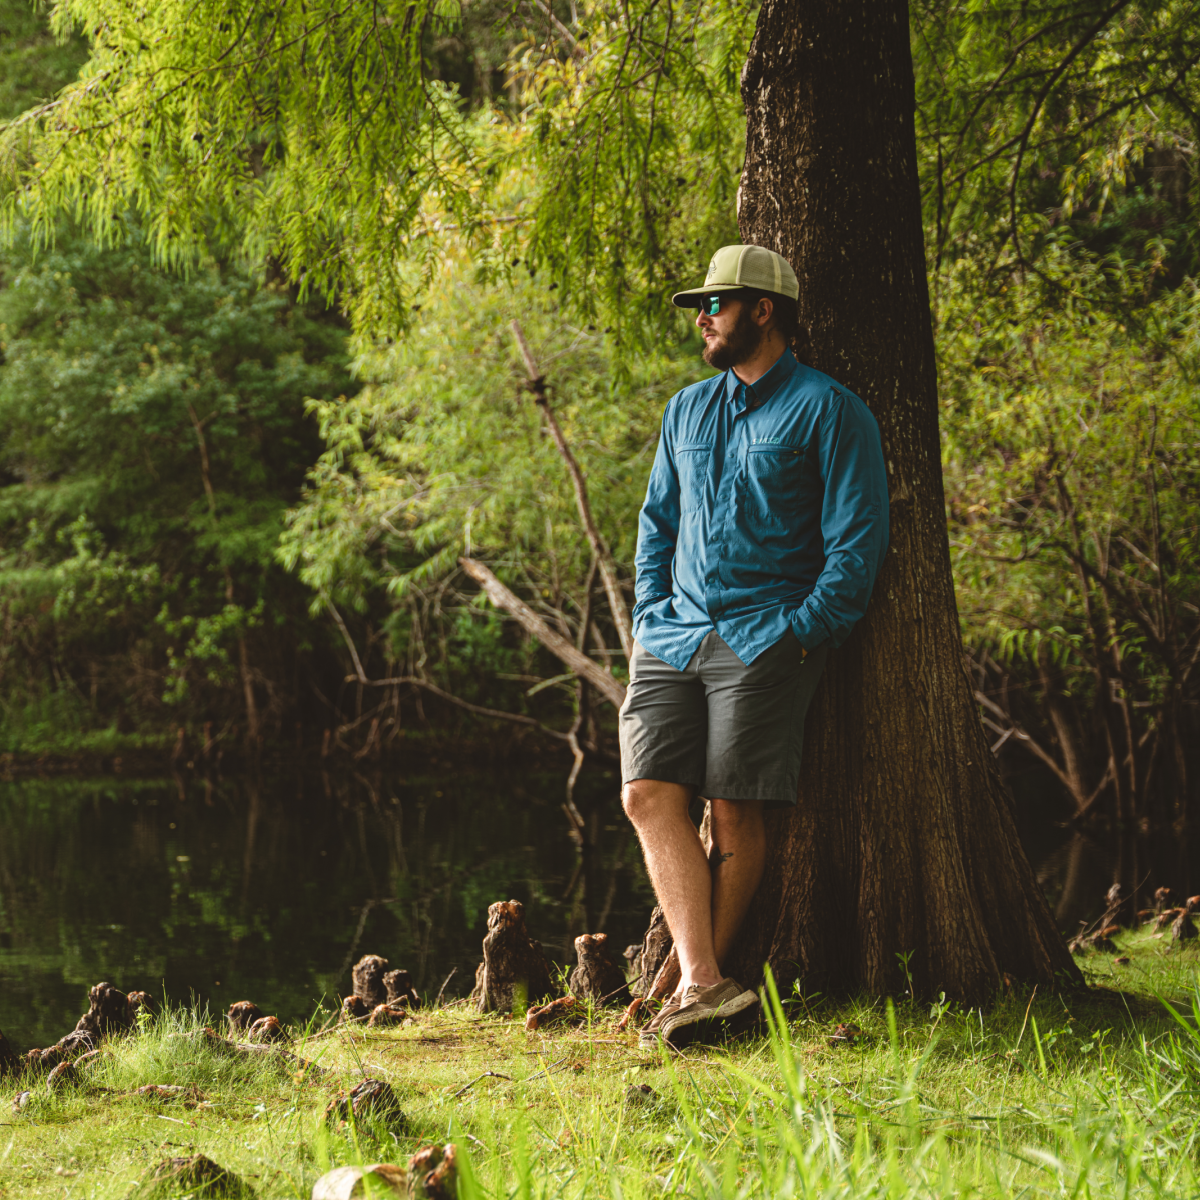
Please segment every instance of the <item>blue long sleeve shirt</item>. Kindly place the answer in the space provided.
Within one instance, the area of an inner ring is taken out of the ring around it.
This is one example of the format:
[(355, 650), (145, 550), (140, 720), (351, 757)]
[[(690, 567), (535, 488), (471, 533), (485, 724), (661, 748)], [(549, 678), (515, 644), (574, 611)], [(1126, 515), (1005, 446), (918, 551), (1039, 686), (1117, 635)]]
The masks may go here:
[(888, 542), (888, 498), (885, 468), (877, 424), (863, 401), (829, 377), (799, 362), (787, 349), (774, 366), (752, 385), (743, 384), (731, 370), (682, 390), (669, 401), (639, 523), (633, 633), (648, 652), (682, 671), (713, 628), (746, 665), (792, 629), (805, 649), (841, 644), (864, 612)]

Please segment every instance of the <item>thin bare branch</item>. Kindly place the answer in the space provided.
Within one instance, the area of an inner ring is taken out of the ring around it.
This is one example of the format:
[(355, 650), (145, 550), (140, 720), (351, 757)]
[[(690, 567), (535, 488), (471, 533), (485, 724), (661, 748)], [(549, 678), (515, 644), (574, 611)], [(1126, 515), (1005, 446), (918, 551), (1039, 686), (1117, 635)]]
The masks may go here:
[(570, 474), (581, 521), (597, 562), (613, 619), (626, 658), (632, 657), (633, 644), (632, 624), (628, 608), (617, 577), (615, 562), (594, 521), (585, 479), (549, 403), (544, 376), (540, 372), (519, 322), (513, 319), (511, 325), (525, 364), (535, 401), (544, 411), (551, 433)]

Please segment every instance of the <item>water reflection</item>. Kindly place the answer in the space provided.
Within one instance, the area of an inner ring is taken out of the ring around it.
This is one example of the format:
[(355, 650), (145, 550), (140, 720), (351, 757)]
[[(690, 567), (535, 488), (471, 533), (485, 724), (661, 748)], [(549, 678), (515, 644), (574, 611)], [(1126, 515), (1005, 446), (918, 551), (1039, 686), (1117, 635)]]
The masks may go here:
[[(220, 1011), (244, 997), (292, 1022), (348, 989), (349, 968), (356, 956), (372, 951), (411, 971), (419, 989), (432, 996), (452, 971), (448, 996), (471, 990), (490, 902), (513, 897), (525, 903), (530, 928), (559, 965), (573, 964), (573, 937), (586, 930), (607, 930), (620, 947), (640, 939), (653, 901), (634, 838), (618, 807), (616, 776), (586, 772), (576, 793), (584, 824), (581, 849), (562, 810), (563, 775), (432, 760), (408, 775), (278, 770), (235, 778), (137, 780), (61, 778), (0, 783), (0, 1026), (19, 1047), (50, 1044), (70, 1028), (83, 1010), (86, 987), (102, 979), (184, 1002), (194, 997)], [(1034, 779), (1012, 779), (1021, 836), (1064, 934), (1101, 914), (1105, 890), (1117, 877), (1137, 882), (1142, 905), (1161, 884), (1182, 898), (1197, 889), (1187, 841), (1179, 832), (1073, 833), (1063, 824), (1066, 814)]]
[(420, 990), (434, 994), (453, 969), (446, 994), (464, 994), (472, 985), (489, 902), (514, 897), (526, 905), (528, 923), (555, 962), (573, 962), (573, 937), (587, 928), (607, 930), (621, 946), (640, 938), (653, 899), (616, 800), (617, 780), (595, 774), (576, 794), (588, 826), (588, 853), (580, 855), (561, 810), (563, 776), (441, 765), (432, 760), (423, 775), (276, 773), (231, 779), (147, 781), (55, 779), (0, 783), (0, 1026), (19, 1047), (49, 1044), (71, 1027), (84, 1007), (85, 988), (101, 979), (182, 1001), (194, 997), (219, 1009), (247, 997), (288, 1021), (308, 1016), (317, 1002), (346, 990), (350, 962), (373, 951), (410, 970)]

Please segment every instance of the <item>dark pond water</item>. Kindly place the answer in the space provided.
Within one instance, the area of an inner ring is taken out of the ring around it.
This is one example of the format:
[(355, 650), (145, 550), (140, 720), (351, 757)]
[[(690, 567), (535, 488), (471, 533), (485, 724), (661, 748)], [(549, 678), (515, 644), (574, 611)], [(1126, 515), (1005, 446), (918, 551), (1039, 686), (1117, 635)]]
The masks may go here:
[[(464, 764), (447, 757), (401, 773), (333, 773), (295, 769), (207, 780), (41, 779), (0, 783), (0, 1026), (19, 1048), (50, 1044), (69, 1029), (86, 1006), (86, 988), (101, 979), (182, 1002), (195, 999), (221, 1012), (234, 1000), (250, 999), (289, 1022), (304, 1019), (348, 990), (349, 964), (362, 953), (378, 953), (412, 972), (419, 990), (433, 996), (453, 969), (446, 995), (469, 992), (491, 901), (515, 897), (525, 904), (529, 928), (559, 965), (573, 963), (573, 937), (603, 928), (620, 948), (640, 938), (653, 902), (634, 839), (616, 803), (617, 779), (597, 772), (583, 778), (579, 798), (597, 847), (583, 864), (562, 810), (564, 772)], [(1176, 835), (1140, 835), (1122, 852), (1103, 836), (1077, 837), (1059, 825), (1066, 814), (1037, 776), (1012, 777), (1023, 840), (1065, 932), (1098, 910), (1118, 852), (1140, 854), (1149, 889), (1163, 882), (1186, 894), (1197, 889), (1187, 845)]]
[(615, 801), (618, 782), (594, 772), (576, 795), (597, 844), (584, 872), (563, 811), (564, 772), (537, 774), (433, 760), (406, 776), (285, 771), (217, 780), (42, 779), (0, 783), (0, 1027), (18, 1048), (53, 1043), (86, 1009), (86, 988), (102, 979), (178, 1001), (199, 1000), (219, 1011), (245, 997), (287, 1020), (302, 1020), (349, 989), (349, 963), (363, 953), (378, 953), (412, 972), (418, 990), (434, 996), (453, 968), (447, 996), (470, 991), (491, 901), (514, 898), (524, 902), (528, 926), (557, 963), (574, 962), (573, 937), (589, 928), (606, 930), (621, 948), (641, 937), (652, 902), (634, 840)]

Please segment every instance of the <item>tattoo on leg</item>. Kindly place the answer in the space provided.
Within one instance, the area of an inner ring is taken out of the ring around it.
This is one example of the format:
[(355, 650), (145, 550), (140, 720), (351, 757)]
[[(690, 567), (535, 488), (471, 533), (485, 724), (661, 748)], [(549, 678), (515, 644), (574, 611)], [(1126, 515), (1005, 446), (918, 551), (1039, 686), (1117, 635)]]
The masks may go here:
[(715, 857), (716, 864), (719, 864), (733, 857), (733, 852), (725, 852), (723, 853), (718, 853)]

